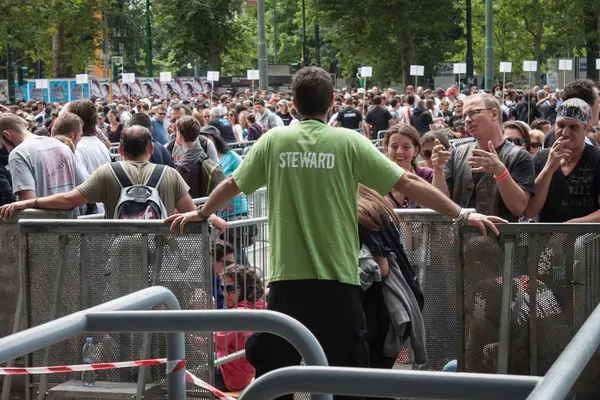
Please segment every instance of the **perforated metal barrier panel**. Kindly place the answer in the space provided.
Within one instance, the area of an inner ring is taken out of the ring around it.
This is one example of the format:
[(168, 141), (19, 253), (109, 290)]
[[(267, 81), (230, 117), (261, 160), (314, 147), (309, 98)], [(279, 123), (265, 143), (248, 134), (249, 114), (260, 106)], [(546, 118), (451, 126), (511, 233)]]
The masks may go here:
[[(507, 360), (507, 373), (522, 375), (544, 375), (600, 301), (599, 269), (600, 237), (598, 233), (589, 234), (560, 232), (560, 228), (552, 227), (557, 233), (538, 233), (540, 227), (524, 224), (518, 233), (505, 234), (502, 241), (495, 238), (484, 239), (477, 233), (462, 233), (462, 255), (463, 259), (465, 319), (464, 332), (465, 344), (465, 368), (467, 372), (495, 373), (499, 371), (499, 346), (501, 330), (508, 330), (509, 342)], [(580, 377), (573, 391), (579, 399), (600, 399), (600, 387), (596, 384), (600, 371), (600, 352), (596, 353)], [(508, 326), (501, 324), (503, 273), (505, 250), (504, 243), (511, 239), (515, 245), (513, 257), (510, 261), (512, 278)]]
[[(183, 309), (206, 309), (212, 306), (209, 280), (207, 276), (209, 235), (191, 234), (179, 235), (129, 234), (78, 234), (30, 233), (28, 237), (29, 325), (34, 326), (65, 315), (100, 304), (151, 285), (162, 285), (172, 290), (177, 297)], [(92, 336), (97, 349), (96, 362), (106, 362), (166, 357), (165, 338), (154, 333), (150, 353), (144, 353), (144, 334), (97, 334)], [(212, 334), (199, 334), (187, 333), (186, 338), (187, 369), (206, 381), (212, 381), (213, 377), (209, 372), (209, 357), (212, 353)], [(33, 366), (79, 364), (82, 360), (81, 352), (86, 338), (78, 337), (52, 346), (48, 360), (44, 358), (48, 350), (41, 350), (34, 353), (32, 358)], [(118, 369), (98, 372), (97, 380), (119, 382), (137, 382), (139, 369)], [(70, 379), (79, 379), (79, 374), (48, 374), (49, 387)], [(152, 367), (149, 382), (161, 382), (165, 375), (164, 366)], [(196, 387), (190, 385), (189, 390), (198, 391)], [(33, 382), (39, 382), (40, 378), (36, 375)], [(58, 309), (55, 298), (60, 298)], [(59, 275), (59, 271), (63, 271), (62, 281)]]

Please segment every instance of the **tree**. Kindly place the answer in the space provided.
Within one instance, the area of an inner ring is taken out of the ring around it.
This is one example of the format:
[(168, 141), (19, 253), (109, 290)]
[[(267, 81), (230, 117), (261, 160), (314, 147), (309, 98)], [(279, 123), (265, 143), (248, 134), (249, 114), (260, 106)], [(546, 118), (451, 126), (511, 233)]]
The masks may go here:
[(213, 70), (220, 70), (222, 57), (229, 52), (230, 46), (239, 38), (241, 29), (238, 18), (242, 5), (242, 0), (215, 0), (208, 2), (204, 0), (157, 0), (154, 4), (154, 21), (161, 28), (156, 30), (156, 37), (168, 47), (171, 58), (178, 61), (187, 60)]
[[(434, 74), (439, 64), (446, 60), (446, 56), (457, 51), (456, 40), (462, 33), (455, 26), (462, 19), (461, 11), (454, 3), (443, 0), (413, 1), (404, 0), (313, 0), (314, 7), (324, 18), (319, 17), (331, 28), (327, 37), (338, 51), (337, 57), (340, 61), (344, 75), (351, 78), (360, 64), (374, 66), (374, 81), (379, 82), (410, 82), (410, 64), (424, 64), (429, 75)], [(357, 10), (350, 14), (347, 10)], [(425, 20), (436, 23), (425, 23)], [(365, 16), (361, 18), (356, 15)]]

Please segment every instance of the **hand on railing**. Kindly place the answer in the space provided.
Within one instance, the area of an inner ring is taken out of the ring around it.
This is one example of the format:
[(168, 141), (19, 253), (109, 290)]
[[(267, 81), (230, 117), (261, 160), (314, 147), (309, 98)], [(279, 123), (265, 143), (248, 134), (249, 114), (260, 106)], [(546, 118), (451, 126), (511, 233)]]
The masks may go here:
[[(207, 218), (198, 215), (197, 211), (192, 211), (182, 214), (175, 214), (164, 220), (164, 222), (167, 223), (171, 222), (171, 226), (170, 230), (175, 231), (179, 225), (180, 228), (180, 233), (183, 234), (185, 225), (190, 222), (199, 222), (204, 220)], [(219, 217), (214, 214), (208, 217), (208, 221), (217, 228), (217, 236), (221, 235), (224, 231), (228, 229), (228, 225), (226, 221)]]
[(480, 229), (484, 237), (487, 238), (487, 227), (497, 236), (500, 234), (497, 228), (494, 224), (496, 223), (507, 224), (508, 221), (498, 217), (494, 216), (489, 216), (477, 213), (470, 213), (465, 224), (469, 226), (476, 227)]

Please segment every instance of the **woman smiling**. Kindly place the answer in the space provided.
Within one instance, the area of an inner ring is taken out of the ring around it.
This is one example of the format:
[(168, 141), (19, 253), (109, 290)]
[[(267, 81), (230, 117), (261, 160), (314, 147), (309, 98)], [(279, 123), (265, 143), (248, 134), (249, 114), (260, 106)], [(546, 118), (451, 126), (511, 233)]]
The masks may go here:
[[(398, 124), (389, 128), (384, 138), (383, 144), (384, 154), (392, 161), (402, 168), (415, 174), (431, 184), (433, 177), (433, 170), (429, 168), (418, 167), (416, 160), (421, 150), (420, 143), (420, 138), (416, 129), (409, 125), (403, 124)], [(418, 203), (406, 197), (397, 190), (393, 189), (388, 195), (395, 208), (421, 208)]]

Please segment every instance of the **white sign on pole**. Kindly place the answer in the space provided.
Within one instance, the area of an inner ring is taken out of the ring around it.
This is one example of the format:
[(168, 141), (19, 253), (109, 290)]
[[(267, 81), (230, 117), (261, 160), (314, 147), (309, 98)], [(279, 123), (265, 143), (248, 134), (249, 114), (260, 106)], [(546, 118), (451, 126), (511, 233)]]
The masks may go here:
[(570, 59), (560, 59), (559, 62), (559, 70), (566, 71), (571, 71), (573, 68), (573, 61)]
[(600, 70), (600, 58), (598, 59), (596, 59), (596, 69), (599, 70)]
[(527, 60), (529, 61), (523, 61), (523, 71), (526, 72), (536, 72), (537, 70), (537, 61), (531, 60)]
[(36, 85), (36, 89), (48, 89), (48, 80), (46, 79), (37, 79), (39, 80), (35, 80)]
[(76, 74), (76, 84), (87, 84), (88, 82), (88, 74)]
[(135, 73), (123, 73), (122, 76), (122, 82), (125, 83), (135, 83)]
[(499, 72), (504, 73), (511, 73), (512, 71), (512, 62), (500, 62)]
[(259, 70), (247, 70), (247, 79), (250, 80), (258, 80), (259, 78)]
[(207, 71), (207, 80), (212, 82), (219, 81), (219, 72), (217, 71)]
[(160, 81), (163, 82), (171, 82), (172, 80), (172, 76), (171, 72), (167, 71), (168, 72), (160, 72)]
[(372, 67), (366, 66), (365, 67), (361, 67), (361, 74), (363, 78), (372, 77)]
[(420, 65), (411, 65), (410, 68), (410, 75), (413, 76), (424, 76), (424, 66)]
[(453, 66), (453, 73), (455, 74), (459, 74), (463, 75), (466, 74), (467, 64), (465, 63), (454, 63)]

